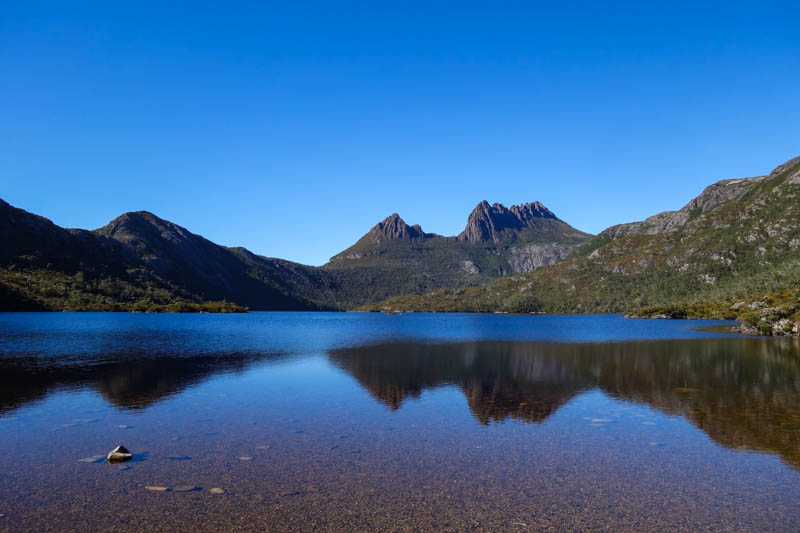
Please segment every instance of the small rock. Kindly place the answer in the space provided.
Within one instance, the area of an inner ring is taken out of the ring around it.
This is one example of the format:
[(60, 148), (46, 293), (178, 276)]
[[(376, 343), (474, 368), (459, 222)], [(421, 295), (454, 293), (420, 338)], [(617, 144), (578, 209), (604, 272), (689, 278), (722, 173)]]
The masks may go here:
[(192, 492), (200, 490), (200, 488), (196, 486), (192, 485), (186, 485), (184, 486), (178, 486), (173, 489), (174, 492)]
[(4, 518), (5, 516), (5, 514), (1, 514), (0, 512), (0, 518)]
[(252, 457), (248, 456), (242, 456), (238, 458), (238, 459), (242, 461), (248, 461), (252, 460)]
[(168, 488), (163, 486), (145, 486), (145, 489), (151, 491), (164, 492), (168, 490)]
[(128, 449), (121, 445), (119, 445), (113, 450), (108, 454), (107, 458), (108, 462), (113, 464), (118, 463), (124, 462), (132, 459), (132, 455)]
[(221, 488), (215, 487), (216, 488), (211, 488), (209, 492), (212, 494), (224, 494), (225, 492), (225, 490)]
[(129, 429), (133, 426), (126, 425), (122, 424), (124, 425), (118, 425), (117, 428), (122, 429)]
[(272, 447), (269, 445), (259, 445), (261, 446), (257, 446), (256, 449), (261, 450), (268, 450)]

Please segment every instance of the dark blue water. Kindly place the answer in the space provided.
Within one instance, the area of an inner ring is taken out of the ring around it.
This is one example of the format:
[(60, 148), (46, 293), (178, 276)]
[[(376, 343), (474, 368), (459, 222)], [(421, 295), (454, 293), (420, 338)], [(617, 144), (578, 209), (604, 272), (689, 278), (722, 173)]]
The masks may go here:
[[(423, 314), (250, 313), (245, 315), (42, 314), (0, 314), (0, 515), (0, 531), (338, 530), (443, 530), (448, 531), (603, 530), (790, 530), (800, 528), (800, 349), (790, 339), (750, 338), (699, 330), (723, 322), (626, 320), (618, 316), (571, 317)], [(122, 467), (92, 460), (122, 442), (135, 456)]]

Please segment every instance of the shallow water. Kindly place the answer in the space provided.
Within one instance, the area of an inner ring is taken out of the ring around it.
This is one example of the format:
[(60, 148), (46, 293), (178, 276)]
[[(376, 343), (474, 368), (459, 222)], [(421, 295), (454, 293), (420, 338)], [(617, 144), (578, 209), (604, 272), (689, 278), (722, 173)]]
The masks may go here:
[[(616, 316), (570, 317), (419, 314), (252, 313), (244, 315), (0, 314), (0, 515), (0, 531), (258, 531), (359, 530), (412, 531), (647, 530), (784, 531), (800, 529), (800, 347), (791, 339), (750, 338), (697, 330), (710, 322), (626, 320)], [(129, 447), (135, 459), (121, 466), (90, 460), (119, 444)], [(167, 491), (149, 491), (146, 486), (167, 487)]]

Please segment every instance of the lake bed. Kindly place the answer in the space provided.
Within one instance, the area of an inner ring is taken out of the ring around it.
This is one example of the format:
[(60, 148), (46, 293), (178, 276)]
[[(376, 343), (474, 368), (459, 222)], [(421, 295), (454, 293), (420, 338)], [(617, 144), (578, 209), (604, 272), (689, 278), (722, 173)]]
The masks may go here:
[[(0, 531), (241, 531), (374, 530), (401, 531), (655, 530), (682, 529), (787, 531), (800, 528), (800, 349), (795, 339), (751, 338), (698, 329), (719, 322), (626, 320), (618, 316), (564, 316), (319, 313), (249, 313), (245, 315), (148, 315), (85, 313), (0, 314)], [(105, 454), (120, 443), (130, 449), (135, 459), (118, 466), (105, 463)]]

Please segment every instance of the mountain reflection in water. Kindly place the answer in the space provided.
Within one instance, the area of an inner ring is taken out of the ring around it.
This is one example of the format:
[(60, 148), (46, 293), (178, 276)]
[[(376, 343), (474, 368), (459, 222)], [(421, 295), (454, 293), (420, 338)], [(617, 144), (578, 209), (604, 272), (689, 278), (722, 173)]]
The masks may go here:
[(28, 357), (0, 358), (0, 414), (20, 407), (30, 402), (43, 399), (50, 393), (65, 389), (91, 388), (97, 391), (114, 406), (123, 409), (143, 409), (217, 375), (229, 372), (243, 372), (257, 362), (281, 358), (280, 354), (214, 352), (194, 354), (162, 353), (131, 353), (123, 352), (83, 357), (64, 358)]
[(377, 399), (392, 409), (398, 409), (408, 397), (417, 398), (426, 389), (444, 386), (457, 386), (462, 390), (475, 417), (483, 424), (508, 419), (540, 423), (580, 392), (596, 387), (613, 398), (643, 403), (668, 414), (684, 416), (722, 446), (775, 453), (800, 470), (800, 351), (794, 339), (729, 338), (722, 339), (651, 341), (598, 344), (568, 344), (484, 341), (452, 344), (391, 343), (330, 351), (329, 358), (352, 376)]

